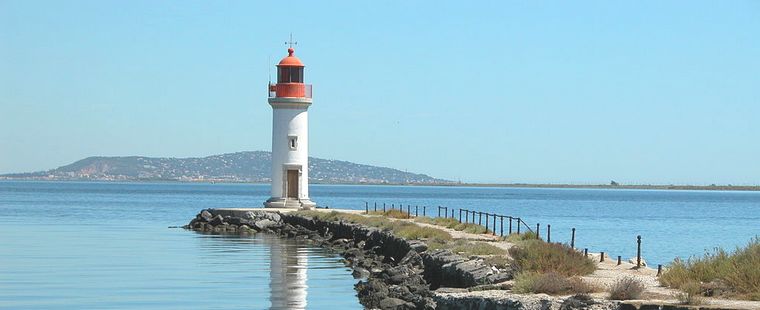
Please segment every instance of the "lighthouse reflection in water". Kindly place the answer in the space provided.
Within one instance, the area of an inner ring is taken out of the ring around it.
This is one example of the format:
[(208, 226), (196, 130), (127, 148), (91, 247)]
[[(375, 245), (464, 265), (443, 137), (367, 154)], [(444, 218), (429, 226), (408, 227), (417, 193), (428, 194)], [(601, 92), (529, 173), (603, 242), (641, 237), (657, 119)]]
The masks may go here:
[(200, 277), (206, 285), (203, 290), (213, 291), (217, 301), (237, 309), (243, 304), (245, 308), (256, 309), (361, 309), (354, 287), (357, 281), (351, 274), (351, 269), (346, 266), (338, 255), (310, 243), (265, 233), (259, 233), (251, 236), (221, 235), (199, 233), (195, 235), (201, 246), (198, 252), (202, 256), (200, 269), (209, 273)]
[(307, 280), (308, 258), (306, 250), (297, 244), (271, 238), (265, 238), (265, 242), (269, 244), (271, 258), (270, 265), (270, 273), (271, 309), (305, 309), (307, 304)]

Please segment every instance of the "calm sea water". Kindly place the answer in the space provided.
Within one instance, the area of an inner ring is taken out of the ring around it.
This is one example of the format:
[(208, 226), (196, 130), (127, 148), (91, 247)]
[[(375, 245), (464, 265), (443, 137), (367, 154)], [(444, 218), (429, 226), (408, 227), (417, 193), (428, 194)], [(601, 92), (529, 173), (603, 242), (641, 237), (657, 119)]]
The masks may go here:
[[(201, 208), (258, 207), (268, 196), (268, 185), (234, 184), (29, 182), (0, 182), (0, 308), (254, 308), (273, 308), (347, 309), (360, 308), (353, 289), (354, 279), (336, 256), (310, 246), (263, 235), (248, 238), (207, 235), (166, 227), (186, 224)], [(651, 263), (667, 263), (677, 256), (686, 257), (720, 246), (730, 248), (744, 244), (760, 233), (760, 192), (493, 188), (312, 185), (312, 200), (332, 208), (363, 209), (365, 202), (410, 205), (447, 206), (519, 216), (532, 225), (539, 222), (545, 235), (545, 224), (552, 224), (552, 241), (569, 241), (571, 227), (576, 227), (576, 247), (630, 257), (636, 254), (636, 235), (642, 235), (643, 256)]]

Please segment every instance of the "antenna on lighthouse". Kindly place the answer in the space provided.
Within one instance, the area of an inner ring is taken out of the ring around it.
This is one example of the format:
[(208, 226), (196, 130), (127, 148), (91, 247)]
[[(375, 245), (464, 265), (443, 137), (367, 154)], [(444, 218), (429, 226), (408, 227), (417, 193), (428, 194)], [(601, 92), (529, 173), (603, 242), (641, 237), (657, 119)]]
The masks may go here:
[(293, 37), (291, 32), (290, 35), (289, 41), (286, 41), (285, 44), (290, 46), (289, 47), (289, 48), (293, 48), (293, 46), (298, 44), (298, 42), (297, 41), (293, 41)]

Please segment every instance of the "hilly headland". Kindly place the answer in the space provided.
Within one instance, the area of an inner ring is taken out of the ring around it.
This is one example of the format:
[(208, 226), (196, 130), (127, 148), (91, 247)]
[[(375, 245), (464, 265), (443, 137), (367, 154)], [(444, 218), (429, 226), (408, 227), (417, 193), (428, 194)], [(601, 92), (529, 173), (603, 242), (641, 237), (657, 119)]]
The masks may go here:
[[(110, 181), (176, 181), (199, 182), (270, 182), (271, 166), (271, 153), (264, 151), (245, 151), (202, 157), (180, 158), (164, 158), (136, 156), (97, 157), (89, 157), (55, 169), (28, 173), (0, 174), (0, 179), (45, 180)], [(425, 174), (407, 172), (391, 168), (354, 163), (346, 161), (309, 157), (309, 179), (313, 183), (352, 184), (416, 184), (425, 185), (454, 183), (452, 181), (435, 178)]]

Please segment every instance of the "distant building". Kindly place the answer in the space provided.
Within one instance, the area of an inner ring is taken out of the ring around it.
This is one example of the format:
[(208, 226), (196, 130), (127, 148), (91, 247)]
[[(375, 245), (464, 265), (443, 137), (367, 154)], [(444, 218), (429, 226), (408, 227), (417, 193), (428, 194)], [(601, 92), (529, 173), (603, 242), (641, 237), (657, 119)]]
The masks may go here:
[(317, 205), (309, 199), (308, 190), (308, 109), (312, 102), (312, 96), (311, 85), (304, 84), (304, 64), (294, 55), (294, 50), (291, 46), (288, 50), (288, 56), (282, 59), (277, 66), (277, 84), (269, 84), (269, 97), (268, 101), (273, 110), (272, 151), (272, 170), (271, 197), (264, 203), (265, 207), (276, 208), (301, 208), (306, 209), (313, 208)]

